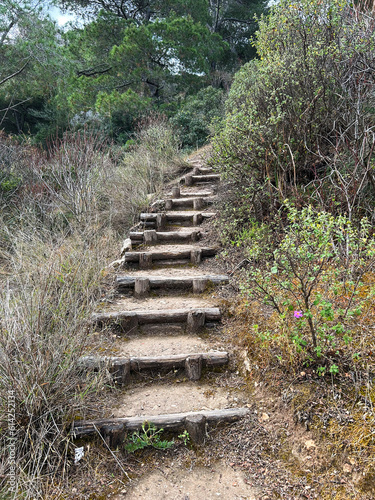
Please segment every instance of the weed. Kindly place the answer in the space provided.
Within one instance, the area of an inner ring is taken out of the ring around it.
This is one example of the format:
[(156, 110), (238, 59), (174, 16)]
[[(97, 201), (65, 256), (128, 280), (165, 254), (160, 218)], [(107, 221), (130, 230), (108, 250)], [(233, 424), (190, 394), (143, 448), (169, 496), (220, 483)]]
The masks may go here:
[(125, 445), (125, 450), (129, 452), (133, 453), (138, 450), (143, 449), (147, 447), (152, 447), (161, 450), (165, 450), (170, 448), (174, 446), (174, 440), (169, 441), (167, 440), (161, 440), (161, 434), (165, 431), (161, 427), (158, 431), (156, 426), (153, 423), (143, 422), (141, 430), (140, 430), (132, 434), (128, 441)]

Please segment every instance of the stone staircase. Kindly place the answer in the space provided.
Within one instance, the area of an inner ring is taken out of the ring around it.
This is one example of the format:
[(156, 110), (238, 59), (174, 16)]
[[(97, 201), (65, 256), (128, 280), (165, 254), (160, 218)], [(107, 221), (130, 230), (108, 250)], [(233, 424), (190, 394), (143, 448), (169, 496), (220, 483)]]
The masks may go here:
[[(221, 318), (220, 305), (211, 292), (216, 288), (229, 283), (229, 277), (212, 271), (212, 260), (219, 248), (199, 245), (202, 235), (201, 225), (215, 214), (209, 208), (214, 200), (219, 176), (213, 173), (199, 160), (191, 163), (192, 169), (166, 196), (161, 205), (163, 209), (155, 213), (142, 213), (137, 228), (129, 233), (130, 241), (125, 247), (123, 258), (125, 272), (116, 278), (116, 285), (120, 298), (107, 309), (94, 315), (93, 320), (97, 328), (112, 328), (118, 337), (119, 356), (87, 356), (80, 359), (83, 370), (108, 370), (119, 387), (118, 404), (110, 418), (75, 422), (73, 431), (76, 438), (101, 433), (109, 446), (116, 447), (124, 440), (127, 432), (138, 430), (146, 421), (166, 430), (179, 432), (187, 429), (192, 440), (198, 443), (204, 442), (209, 426), (237, 420), (248, 413), (248, 408), (237, 408), (236, 400), (215, 382), (215, 372), (208, 381), (204, 375), (216, 370), (218, 377), (229, 363), (230, 354), (214, 345), (207, 338), (206, 332), (210, 330), (216, 335)], [(155, 382), (145, 387), (137, 382), (146, 373)], [(205, 261), (211, 259), (209, 273), (205, 272)], [(170, 374), (175, 375), (175, 382), (171, 382)]]

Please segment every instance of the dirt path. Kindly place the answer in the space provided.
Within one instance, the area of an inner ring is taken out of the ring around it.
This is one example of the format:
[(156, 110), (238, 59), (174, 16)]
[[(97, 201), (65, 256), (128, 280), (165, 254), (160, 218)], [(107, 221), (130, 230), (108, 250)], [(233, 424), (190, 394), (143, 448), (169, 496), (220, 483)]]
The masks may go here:
[[(115, 378), (119, 369), (121, 376), (117, 391), (109, 395), (94, 427), (82, 422), (77, 422), (77, 432), (100, 432), (111, 448), (116, 449), (129, 434), (123, 420), (151, 415), (156, 418), (170, 414), (197, 415), (204, 411), (245, 409), (244, 418), (227, 422), (219, 420), (213, 425), (205, 421), (192, 429), (197, 438), (186, 446), (179, 441), (170, 451), (145, 450), (139, 455), (129, 456), (123, 468), (132, 472), (131, 479), (119, 487), (106, 488), (105, 498), (118, 500), (152, 500), (271, 499), (320, 498), (319, 485), (306, 480), (321, 464), (319, 447), (311, 433), (301, 427), (291, 432), (295, 425), (289, 412), (263, 388), (245, 381), (246, 369), (239, 374), (237, 347), (230, 337), (223, 335), (220, 324), (209, 319), (209, 311), (223, 309), (226, 284), (213, 286), (205, 278), (225, 275), (219, 260), (199, 253), (201, 248), (212, 245), (212, 232), (204, 218), (186, 219), (177, 201), (175, 208), (160, 213), (172, 217), (170, 225), (165, 218), (147, 218), (147, 226), (143, 226), (155, 243), (136, 245), (128, 252), (146, 255), (154, 254), (151, 258), (140, 258), (118, 271), (118, 278), (132, 278), (129, 288), (119, 293), (117, 299), (104, 305), (99, 313), (111, 313), (112, 322), (104, 325), (109, 332), (115, 330), (102, 354), (115, 357), (117, 365), (108, 367)], [(164, 223), (163, 232), (174, 231), (173, 214), (183, 217), (188, 226), (179, 230), (185, 233), (195, 229), (201, 233), (200, 239), (190, 244), (169, 242), (165, 244), (156, 241), (159, 236), (158, 221)], [(211, 197), (217, 190), (217, 183), (208, 182), (186, 187), (179, 187), (179, 200), (198, 194), (200, 198)], [(137, 366), (136, 358), (160, 360), (167, 356), (176, 356), (186, 354), (185, 364), (147, 369)], [(228, 350), (229, 364), (220, 367), (204, 366), (200, 353), (216, 353)], [(296, 463), (299, 471), (306, 471), (306, 476), (292, 476), (285, 465)], [(198, 156), (192, 162), (195, 174), (204, 169), (204, 160)], [(167, 250), (171, 253), (169, 267), (157, 255)], [(172, 252), (188, 251), (184, 262)], [(187, 279), (183, 288), (172, 279)], [(166, 200), (177, 193), (177, 186), (166, 195)], [(177, 311), (184, 313), (178, 320), (171, 318)], [(99, 492), (85, 498), (104, 498)], [(191, 226), (193, 220), (200, 220), (201, 226)], [(196, 216), (200, 211), (189, 211)], [(214, 215), (210, 205), (210, 218)]]

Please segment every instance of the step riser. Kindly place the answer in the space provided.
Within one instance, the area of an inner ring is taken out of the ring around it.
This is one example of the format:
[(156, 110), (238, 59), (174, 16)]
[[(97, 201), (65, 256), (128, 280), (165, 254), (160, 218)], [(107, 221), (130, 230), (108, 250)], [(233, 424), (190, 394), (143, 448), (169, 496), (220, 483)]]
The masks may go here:
[(211, 248), (200, 248), (198, 247), (190, 250), (158, 252), (125, 252), (125, 263), (131, 265), (137, 265), (142, 269), (149, 269), (157, 264), (163, 264), (163, 261), (168, 261), (173, 263), (173, 261), (183, 262), (185, 261), (194, 265), (199, 265), (203, 258), (214, 257), (218, 250)]
[(203, 167), (196, 166), (193, 170), (193, 176), (206, 175), (214, 175), (214, 172), (212, 168), (207, 167)]
[(215, 183), (220, 181), (220, 176), (219, 174), (197, 175), (191, 174), (189, 174), (185, 176), (185, 185), (187, 186), (191, 186), (196, 184), (209, 183)]
[(214, 286), (226, 284), (230, 281), (228, 276), (206, 276), (208, 277), (184, 278), (163, 278), (144, 277), (140, 278), (134, 277), (117, 277), (116, 282), (118, 292), (123, 293), (131, 291), (136, 291), (138, 297), (145, 296), (152, 291), (156, 291), (181, 290), (186, 292), (201, 293)]
[(197, 242), (201, 237), (200, 231), (194, 231), (187, 233), (180, 233), (175, 231), (165, 232), (159, 232), (155, 230), (147, 230), (143, 232), (130, 232), (130, 238), (132, 242), (132, 245), (139, 245), (144, 243), (148, 245), (155, 244), (176, 242), (177, 243), (188, 243)]
[(132, 358), (103, 358), (92, 356), (84, 357), (80, 359), (79, 364), (82, 369), (98, 371), (106, 369), (110, 372), (114, 380), (119, 384), (123, 385), (130, 382), (130, 375), (149, 370), (155, 370), (162, 372), (173, 370), (185, 370), (186, 376), (191, 380), (195, 381), (200, 379), (202, 374), (202, 369), (210, 369), (227, 365), (229, 361), (229, 356), (227, 352), (221, 352), (219, 353), (197, 353), (166, 356), (162, 356), (155, 358), (144, 357)]
[(204, 208), (213, 204), (215, 199), (214, 197), (199, 197), (195, 198), (181, 198), (165, 199), (165, 210), (177, 210), (182, 208), (184, 209), (189, 208), (195, 210), (200, 210)]
[(218, 322), (221, 320), (221, 314), (219, 308), (207, 308), (203, 309), (181, 310), (159, 311), (131, 311), (102, 314), (93, 315), (93, 321), (96, 326), (100, 328), (107, 326), (114, 327), (124, 334), (136, 334), (139, 327), (146, 325), (169, 324), (185, 324), (187, 333), (196, 333), (206, 326), (207, 323)]
[(194, 214), (166, 214), (164, 221), (158, 221), (163, 223), (158, 225), (157, 218), (157, 214), (146, 214), (141, 214), (141, 221), (144, 225), (146, 229), (155, 229), (159, 230), (165, 227), (170, 226), (178, 225), (179, 226), (197, 226), (206, 220), (216, 215), (211, 213), (207, 214), (202, 213)]
[(249, 408), (238, 408), (234, 409), (229, 409), (194, 412), (175, 414), (155, 415), (136, 417), (107, 419), (92, 421), (74, 421), (72, 433), (75, 439), (81, 438), (85, 436), (96, 436), (98, 431), (110, 447), (114, 448), (123, 444), (127, 433), (136, 431), (141, 429), (145, 422), (152, 424), (158, 429), (162, 428), (171, 432), (179, 432), (187, 430), (192, 440), (198, 443), (203, 442), (206, 434), (206, 425), (216, 425), (220, 423), (232, 423), (246, 416), (249, 412)]

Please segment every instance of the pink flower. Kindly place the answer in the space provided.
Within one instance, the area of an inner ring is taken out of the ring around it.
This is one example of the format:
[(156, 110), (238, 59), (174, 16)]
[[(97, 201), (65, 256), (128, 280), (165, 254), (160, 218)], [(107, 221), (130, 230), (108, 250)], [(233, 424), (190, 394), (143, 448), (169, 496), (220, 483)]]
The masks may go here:
[(297, 318), (302, 318), (303, 314), (303, 312), (301, 311), (294, 311), (294, 317)]

